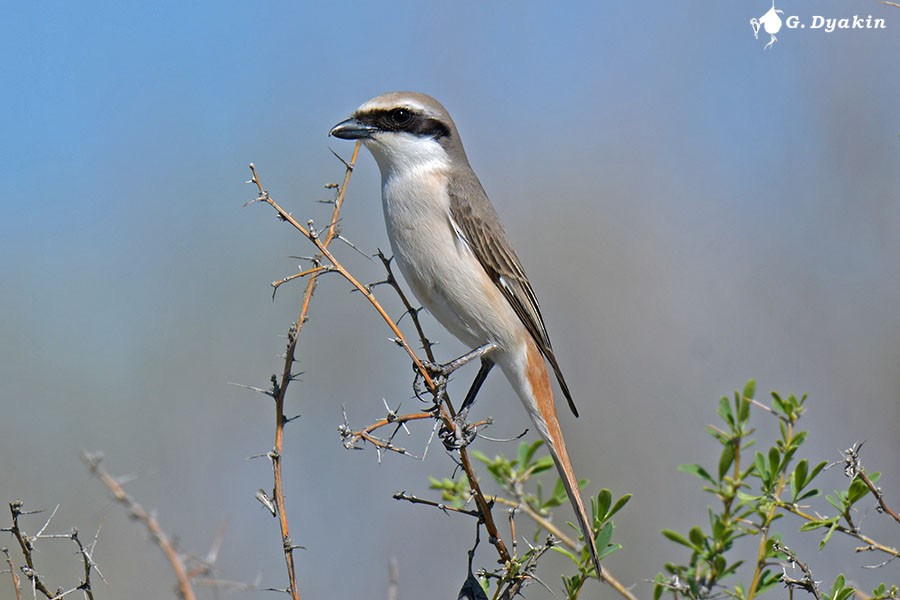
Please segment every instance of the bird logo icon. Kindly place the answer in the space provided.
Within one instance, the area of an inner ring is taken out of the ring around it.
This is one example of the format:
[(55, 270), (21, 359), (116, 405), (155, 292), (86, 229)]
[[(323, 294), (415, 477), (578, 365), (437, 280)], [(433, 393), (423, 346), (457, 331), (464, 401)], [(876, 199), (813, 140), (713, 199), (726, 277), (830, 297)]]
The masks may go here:
[(779, 14), (784, 14), (784, 11), (775, 8), (775, 4), (773, 0), (771, 8), (759, 18), (751, 18), (750, 22), (755, 38), (758, 39), (760, 28), (770, 35), (770, 39), (763, 49), (769, 49), (774, 43), (778, 41), (776, 34), (782, 29), (783, 21)]

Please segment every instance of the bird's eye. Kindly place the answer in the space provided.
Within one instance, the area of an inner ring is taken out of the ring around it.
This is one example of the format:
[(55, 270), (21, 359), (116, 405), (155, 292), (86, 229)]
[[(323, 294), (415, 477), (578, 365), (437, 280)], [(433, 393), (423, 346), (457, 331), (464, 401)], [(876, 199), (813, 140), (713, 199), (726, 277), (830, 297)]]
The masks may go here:
[(410, 110), (403, 108), (398, 108), (390, 111), (390, 119), (393, 125), (401, 127), (407, 125), (412, 119), (412, 113)]

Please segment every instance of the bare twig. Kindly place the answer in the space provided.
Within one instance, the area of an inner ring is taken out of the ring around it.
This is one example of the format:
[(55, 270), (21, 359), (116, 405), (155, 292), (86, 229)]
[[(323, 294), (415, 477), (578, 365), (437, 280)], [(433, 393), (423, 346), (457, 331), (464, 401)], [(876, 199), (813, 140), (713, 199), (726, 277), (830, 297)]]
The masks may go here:
[(807, 564), (799, 561), (794, 552), (779, 542), (776, 541), (773, 547), (774, 550), (785, 554), (791, 566), (799, 568), (802, 573), (803, 577), (799, 579), (788, 576), (787, 572), (787, 568), (783, 566), (783, 574), (781, 580), (787, 589), (799, 588), (804, 590), (813, 595), (816, 600), (821, 600), (821, 595), (817, 585)]
[(157, 520), (129, 495), (124, 490), (118, 480), (101, 466), (102, 456), (82, 452), (81, 457), (91, 474), (97, 476), (113, 495), (114, 499), (125, 507), (128, 511), (130, 516), (143, 524), (153, 540), (166, 557), (177, 580), (179, 592), (184, 600), (195, 600), (196, 596), (184, 560), (175, 547), (174, 543), (162, 529)]
[(900, 523), (900, 515), (886, 504), (882, 490), (875, 485), (865, 472), (864, 470), (860, 470), (858, 477), (864, 482), (878, 502), (880, 511), (878, 512), (884, 512), (891, 516), (896, 522)]
[(48, 598), (52, 598), (58, 594), (50, 591), (42, 581), (36, 569), (33, 558), (35, 537), (27, 535), (21, 528), (19, 524), (19, 516), (34, 513), (23, 511), (24, 504), (20, 499), (9, 503), (9, 506), (12, 517), (12, 527), (2, 529), (11, 533), (18, 543), (26, 564), (22, 571), (31, 583), (32, 590), (39, 592)]
[(499, 496), (493, 496), (492, 500), (496, 503), (520, 510), (546, 531), (552, 535), (567, 547), (574, 550), (578, 548), (578, 544), (551, 521), (541, 515), (526, 502), (514, 500)]
[(16, 597), (16, 600), (22, 600), (20, 584), (19, 579), (14, 566), (10, 557), (8, 549), (4, 547), (2, 551), (5, 556), (6, 562), (9, 568)]
[(393, 272), (391, 265), (393, 261), (393, 257), (387, 258), (379, 248), (376, 255), (381, 261), (387, 273), (387, 278), (383, 283), (390, 285), (394, 289), (412, 320), (423, 349), (429, 362), (434, 363), (435, 359), (432, 348), (434, 343), (429, 340), (425, 334), (418, 316), (422, 309), (420, 308), (414, 308), (400, 285)]
[[(26, 564), (21, 567), (21, 571), (31, 583), (32, 597), (36, 598), (38, 592), (47, 598), (55, 600), (80, 591), (87, 600), (94, 600), (90, 575), (95, 571), (102, 580), (106, 581), (92, 557), (99, 535), (99, 529), (88, 548), (83, 545), (75, 529), (65, 534), (51, 534), (45, 533), (60, 506), (58, 504), (36, 534), (30, 535), (23, 530), (18, 519), (24, 515), (34, 514), (41, 511), (24, 511), (22, 500), (9, 503), (13, 522), (11, 527), (0, 529), (2, 531), (11, 533), (18, 543)], [(60, 587), (55, 591), (51, 591), (42, 579), (35, 566), (34, 555), (37, 551), (37, 541), (48, 539), (68, 539), (75, 543), (82, 558), (84, 576), (79, 584), (65, 591)], [(17, 600), (22, 598), (19, 578), (7, 548), (1, 548), (10, 570)]]
[(394, 493), (393, 498), (397, 500), (403, 500), (415, 504), (420, 504), (434, 507), (444, 512), (454, 512), (474, 517), (480, 519), (480, 512), (477, 510), (471, 510), (459, 508), (427, 499), (423, 499), (406, 493), (401, 491)]
[(854, 444), (844, 451), (844, 472), (846, 476), (852, 480), (856, 478), (860, 479), (866, 486), (875, 498), (878, 503), (878, 512), (886, 513), (890, 516), (898, 523), (900, 523), (900, 515), (886, 504), (882, 490), (876, 486), (872, 480), (867, 474), (861, 463), (859, 452), (865, 442), (859, 442)]
[[(364, 440), (380, 448), (406, 454), (405, 450), (392, 444), (393, 436), (408, 422), (417, 420), (434, 419), (436, 415), (432, 412), (423, 412), (400, 415), (389, 412), (387, 417), (377, 420), (361, 430), (352, 430), (347, 422), (339, 426), (339, 432), (346, 448), (354, 448), (359, 440)], [(372, 432), (392, 424), (396, 427), (391, 435), (386, 439), (373, 436)]]
[(389, 561), (389, 583), (387, 597), (388, 600), (398, 600), (399, 576), (399, 570), (396, 558), (391, 557)]
[(326, 266), (317, 266), (299, 272), (295, 274), (285, 277), (277, 281), (272, 282), (271, 285), (273, 288), (273, 294), (282, 285), (296, 279), (305, 277), (309, 275), (316, 274), (328, 270)]
[(77, 531), (72, 531), (71, 538), (76, 544), (82, 557), (84, 574), (84, 579), (81, 585), (77, 588), (83, 591), (88, 600), (93, 600), (94, 596), (91, 587), (91, 571), (96, 570), (102, 579), (103, 577), (93, 560), (90, 552), (84, 547), (79, 538)]
[[(293, 552), (296, 547), (291, 540), (283, 489), (281, 458), (283, 454), (284, 426), (286, 422), (284, 408), (286, 392), (290, 383), (294, 377), (292, 371), (296, 358), (296, 348), (302, 328), (308, 318), (310, 304), (319, 276), (331, 268), (320, 266), (318, 256), (314, 260), (315, 267), (273, 284), (276, 290), (280, 284), (297, 277), (308, 276), (307, 285), (304, 292), (298, 317), (289, 332), (285, 360), (280, 382), (273, 376), (273, 386), (272, 395), (275, 400), (275, 433), (274, 448), (269, 454), (273, 469), (274, 487), (272, 496), (281, 531), (282, 544), (289, 581), (289, 588), (292, 600), (301, 600), (297, 583)], [(333, 262), (327, 247), (338, 234), (338, 219), (352, 171), (361, 146), (357, 142), (349, 162), (340, 159), (346, 168), (344, 178), (334, 202), (331, 223), (323, 240), (312, 227), (304, 228), (295, 221), (292, 216), (275, 203), (264, 188), (254, 165), (250, 165), (252, 176), (251, 183), (255, 184), (259, 192), (258, 201), (263, 201), (273, 206), (283, 220), (289, 222), (315, 243), (321, 254)]]
[(497, 592), (494, 597), (497, 600), (512, 600), (520, 594), (523, 587), (531, 581), (537, 581), (546, 588), (547, 586), (537, 578), (534, 574), (538, 563), (545, 553), (551, 549), (556, 544), (556, 540), (552, 536), (548, 536), (544, 544), (539, 547), (530, 549), (530, 553), (523, 564), (519, 567), (518, 571), (507, 583), (505, 587), (498, 588)]
[[(856, 548), (856, 552), (866, 552), (875, 551), (883, 553), (895, 558), (900, 558), (900, 551), (896, 548), (883, 544), (866, 535), (855, 529), (839, 524), (835, 524), (834, 530), (859, 540), (867, 545)], [(815, 516), (805, 512), (795, 505), (784, 502), (780, 500), (776, 500), (777, 506), (782, 509), (806, 520), (810, 522), (823, 520), (821, 516)]]

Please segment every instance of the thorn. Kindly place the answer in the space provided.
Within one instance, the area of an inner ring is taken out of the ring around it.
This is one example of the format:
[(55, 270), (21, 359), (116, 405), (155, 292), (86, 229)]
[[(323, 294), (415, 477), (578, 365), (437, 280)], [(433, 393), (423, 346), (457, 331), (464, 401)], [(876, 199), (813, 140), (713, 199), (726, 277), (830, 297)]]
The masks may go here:
[(348, 171), (352, 172), (354, 167), (350, 164), (337, 153), (333, 149), (329, 148), (330, 152), (343, 164)]

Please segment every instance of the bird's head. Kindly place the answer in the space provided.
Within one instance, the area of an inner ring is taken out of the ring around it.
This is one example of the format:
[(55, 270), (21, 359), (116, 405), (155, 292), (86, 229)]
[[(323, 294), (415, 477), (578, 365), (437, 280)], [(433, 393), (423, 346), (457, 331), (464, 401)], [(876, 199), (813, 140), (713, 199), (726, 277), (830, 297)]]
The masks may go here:
[(362, 140), (372, 153), (384, 175), (399, 169), (412, 167), (426, 163), (448, 163), (453, 160), (466, 159), (455, 124), (446, 109), (435, 99), (427, 95), (413, 92), (390, 92), (376, 97), (362, 104), (351, 117), (337, 124), (330, 130), (329, 135), (343, 139)]

